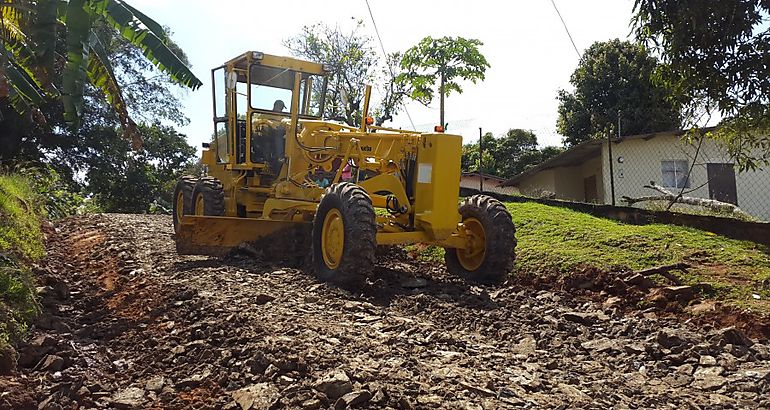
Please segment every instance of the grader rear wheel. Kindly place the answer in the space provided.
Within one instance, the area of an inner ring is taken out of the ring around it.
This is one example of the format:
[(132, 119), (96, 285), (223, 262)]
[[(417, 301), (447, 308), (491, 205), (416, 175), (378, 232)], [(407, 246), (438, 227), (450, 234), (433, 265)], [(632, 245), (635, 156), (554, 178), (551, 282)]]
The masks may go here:
[(312, 235), (313, 247), (313, 267), (316, 274), (321, 280), (344, 284), (348, 284), (369, 274), (372, 270), (375, 262), (376, 232), (375, 215), (370, 198), (362, 188), (352, 183), (338, 183), (329, 187), (322, 198), (314, 219)]
[(225, 214), (224, 203), (224, 192), (222, 184), (218, 179), (211, 177), (202, 177), (196, 183), (192, 193), (191, 207), (191, 211), (194, 215), (217, 216), (222, 216)]
[(445, 254), (445, 261), (449, 272), (470, 281), (486, 284), (494, 284), (503, 281), (512, 268), (515, 257), (515, 248), (516, 244), (515, 229), (511, 216), (503, 204), (495, 199), (485, 195), (475, 195), (464, 200), (459, 209), (461, 215), (467, 241), (464, 249), (447, 248)]
[(191, 205), (192, 201), (192, 193), (198, 177), (188, 175), (180, 178), (175, 186), (173, 207), (172, 211), (173, 223), (175, 232), (178, 233), (182, 215), (188, 215), (192, 213), (192, 209)]

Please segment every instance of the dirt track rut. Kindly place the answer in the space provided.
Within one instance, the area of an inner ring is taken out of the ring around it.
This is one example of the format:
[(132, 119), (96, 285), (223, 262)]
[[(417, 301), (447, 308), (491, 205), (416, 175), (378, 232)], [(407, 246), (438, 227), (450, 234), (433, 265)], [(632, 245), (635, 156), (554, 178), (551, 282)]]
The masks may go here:
[(0, 406), (54, 408), (406, 408), (745, 408), (770, 407), (770, 344), (749, 339), (739, 330), (697, 327), (673, 318), (659, 318), (654, 312), (624, 311), (609, 300), (603, 305), (564, 292), (540, 290), (510, 282), (500, 287), (474, 287), (448, 275), (441, 267), (420, 263), (398, 249), (382, 253), (373, 279), (355, 292), (318, 282), (305, 271), (259, 261), (247, 256), (223, 259), (175, 254), (170, 218), (163, 216), (103, 215), (64, 220), (49, 237), (49, 258), (38, 272), (45, 280), (43, 291), (45, 311), (18, 359), (23, 371), (5, 385), (20, 394), (0, 397)]

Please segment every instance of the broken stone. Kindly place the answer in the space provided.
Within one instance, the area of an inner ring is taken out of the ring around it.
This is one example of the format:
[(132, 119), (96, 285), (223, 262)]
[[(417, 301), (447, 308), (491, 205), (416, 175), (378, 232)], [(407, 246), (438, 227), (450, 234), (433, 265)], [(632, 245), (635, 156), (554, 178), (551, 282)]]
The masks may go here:
[(198, 387), (201, 383), (210, 377), (211, 373), (208, 369), (202, 372), (194, 375), (190, 377), (177, 382), (175, 386), (177, 389), (192, 388)]
[(409, 398), (405, 397), (401, 397), (398, 402), (400, 409), (405, 410), (413, 410), (416, 408), (415, 407), (409, 399)]
[(255, 299), (255, 304), (258, 305), (263, 305), (276, 299), (275, 298), (275, 297), (265, 294), (258, 294)]
[(38, 365), (38, 370), (43, 371), (47, 371), (54, 372), (62, 370), (64, 366), (64, 360), (62, 357), (55, 355), (47, 355), (43, 361)]
[(596, 322), (597, 318), (593, 314), (578, 312), (565, 312), (562, 316), (565, 320), (586, 325), (589, 325)]
[(654, 284), (652, 280), (645, 276), (637, 273), (631, 276), (625, 280), (626, 284), (640, 288), (644, 290), (648, 289), (654, 286)]
[(702, 366), (715, 366), (717, 363), (716, 359), (712, 356), (704, 355), (705, 356), (700, 356), (699, 360), (699, 364)]
[(618, 306), (622, 305), (622, 300), (621, 298), (616, 296), (612, 296), (603, 302), (602, 307), (605, 309), (611, 309)]
[(749, 347), (753, 346), (754, 342), (746, 336), (744, 332), (734, 327), (728, 327), (720, 331), (720, 338), (723, 344), (724, 345), (729, 344), (745, 346)]
[(408, 278), (402, 281), (401, 280), (401, 285), (403, 288), (412, 289), (425, 287), (427, 285), (427, 281), (425, 279), (416, 277), (411, 277), (413, 278)]
[(618, 350), (617, 342), (606, 338), (602, 339), (592, 340), (581, 343), (581, 348), (588, 350), (593, 350), (599, 352), (604, 352), (614, 350)]
[(513, 350), (518, 354), (529, 355), (534, 354), (537, 347), (537, 343), (535, 339), (532, 335), (526, 335), (520, 342), (513, 346)]
[(161, 391), (165, 383), (165, 379), (162, 375), (154, 376), (147, 381), (145, 385), (145, 389), (150, 391), (157, 392)]
[(576, 387), (575, 386), (563, 383), (559, 383), (557, 386), (558, 391), (562, 393), (567, 401), (573, 403), (590, 403), (592, 400), (591, 396), (585, 393)]
[(368, 402), (372, 397), (372, 393), (367, 390), (361, 390), (359, 391), (355, 391), (344, 395), (338, 399), (334, 406), (335, 410), (342, 410)]
[(232, 396), (235, 402), (239, 405), (242, 410), (267, 410), (273, 407), (278, 400), (280, 396), (279, 392), (277, 388), (267, 383), (259, 383), (241, 389), (234, 392)]
[(316, 398), (312, 398), (304, 401), (301, 404), (302, 409), (305, 410), (316, 410), (321, 409), (322, 405), (322, 401)]
[(722, 367), (715, 366), (717, 367), (701, 367), (697, 369), (693, 375), (694, 380), (691, 384), (692, 387), (704, 390), (715, 390), (721, 387), (726, 383), (726, 379), (720, 375), (725, 371)]
[(136, 387), (129, 387), (118, 392), (113, 395), (110, 401), (115, 408), (125, 408), (130, 409), (137, 408), (141, 408), (144, 402), (145, 391), (143, 389)]
[(664, 329), (657, 332), (656, 340), (659, 345), (664, 348), (671, 348), (682, 344), (686, 341), (678, 333), (678, 332), (671, 329)]
[(345, 372), (341, 370), (335, 370), (328, 373), (317, 382), (315, 386), (316, 390), (323, 392), (330, 399), (334, 400), (341, 397), (346, 394), (352, 392), (353, 388), (351, 381)]

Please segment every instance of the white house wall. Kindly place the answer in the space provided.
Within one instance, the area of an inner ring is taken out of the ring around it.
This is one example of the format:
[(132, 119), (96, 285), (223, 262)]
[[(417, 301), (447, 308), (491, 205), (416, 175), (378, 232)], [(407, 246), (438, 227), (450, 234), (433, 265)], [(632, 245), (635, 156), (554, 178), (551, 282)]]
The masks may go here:
[(518, 187), (521, 193), (525, 195), (538, 195), (544, 191), (556, 193), (555, 184), (555, 174), (554, 170), (544, 170), (522, 180)]
[(562, 167), (554, 169), (555, 175), (555, 191), (557, 198), (574, 201), (585, 201), (585, 194), (582, 170), (582, 166), (575, 166), (573, 167)]
[[(615, 192), (616, 204), (621, 205), (621, 197), (626, 196), (632, 197), (656, 195), (657, 192), (643, 187), (652, 181), (661, 186), (662, 177), (661, 160), (687, 160), (688, 166), (692, 166), (696, 151), (696, 147), (675, 136), (658, 136), (648, 140), (640, 139), (626, 140), (613, 144), (613, 160), (615, 180)], [(738, 206), (746, 212), (764, 220), (770, 220), (770, 170), (755, 172), (739, 173), (736, 166), (736, 185)], [(709, 190), (706, 163), (732, 163), (728, 155), (711, 140), (704, 140), (692, 171), (688, 196), (709, 198)], [(606, 203), (611, 203), (607, 142), (602, 145), (602, 159), (603, 181)], [(636, 205), (642, 207), (644, 202)], [(617, 160), (622, 157), (623, 163)]]

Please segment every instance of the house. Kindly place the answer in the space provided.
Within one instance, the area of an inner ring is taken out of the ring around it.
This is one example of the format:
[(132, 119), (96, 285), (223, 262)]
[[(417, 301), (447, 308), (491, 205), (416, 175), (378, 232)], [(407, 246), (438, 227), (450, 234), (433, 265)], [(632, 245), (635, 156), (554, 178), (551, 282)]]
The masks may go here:
[(461, 174), (460, 187), (465, 188), (479, 190), (482, 188), (482, 182), (483, 184), (483, 191), (490, 192), (505, 194), (519, 193), (516, 189), (511, 187), (501, 187), (501, 184), (506, 180), (503, 178), (488, 174), (475, 172), (464, 172)]
[[(501, 186), (517, 187), (522, 194), (532, 196), (547, 196), (565, 200), (606, 204), (611, 204), (613, 187), (616, 204), (624, 206), (623, 197), (657, 196), (660, 192), (644, 187), (652, 182), (670, 191), (678, 193), (683, 189), (686, 196), (718, 200), (735, 204), (748, 214), (763, 220), (770, 220), (770, 169), (739, 172), (726, 151), (711, 139), (704, 139), (698, 148), (698, 142), (690, 143), (684, 138), (687, 131), (672, 131), (626, 136), (612, 140), (611, 155), (607, 140), (591, 140), (575, 146), (560, 154), (505, 181)], [(635, 205), (640, 207), (649, 206), (650, 202), (641, 202)], [(692, 171), (688, 180), (687, 175), (692, 166)], [(714, 130), (708, 127), (704, 132)]]

